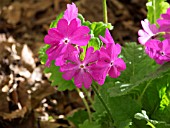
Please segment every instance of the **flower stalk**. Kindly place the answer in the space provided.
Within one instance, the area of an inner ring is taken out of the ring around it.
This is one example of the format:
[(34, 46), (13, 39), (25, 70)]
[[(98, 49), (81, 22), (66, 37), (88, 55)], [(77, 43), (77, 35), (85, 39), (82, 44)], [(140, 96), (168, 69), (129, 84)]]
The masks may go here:
[(89, 91), (86, 90), (88, 89), (82, 88), (83, 93), (84, 92), (88, 99), (91, 104), (93, 104), (93, 100), (92, 99)]
[(107, 8), (106, 0), (103, 0), (103, 15), (104, 23), (108, 23)]
[(95, 93), (102, 104), (108, 114), (109, 117), (112, 122), (114, 122), (113, 117), (112, 119), (112, 115), (107, 105), (101, 95), (98, 91), (96, 87), (92, 84), (92, 88)]
[(92, 122), (92, 118), (90, 108), (83, 94), (82, 95), (82, 90), (81, 92), (79, 88), (76, 88), (76, 90), (81, 98), (87, 110), (88, 115), (89, 117), (89, 121)]

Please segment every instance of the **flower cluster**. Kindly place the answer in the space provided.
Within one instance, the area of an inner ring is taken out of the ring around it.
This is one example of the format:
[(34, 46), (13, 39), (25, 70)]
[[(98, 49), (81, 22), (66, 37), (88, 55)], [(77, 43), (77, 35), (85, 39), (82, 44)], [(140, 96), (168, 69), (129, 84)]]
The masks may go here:
[(160, 64), (164, 64), (166, 62), (170, 61), (170, 8), (168, 8), (166, 14), (162, 14), (160, 19), (156, 20), (159, 26), (158, 28), (155, 24), (150, 24), (150, 23), (146, 18), (143, 22), (142, 20), (141, 22), (143, 29), (144, 30), (139, 30), (138, 33), (139, 37), (138, 40), (141, 44), (145, 46), (145, 51), (149, 56), (150, 57), (156, 61), (156, 63)]
[[(49, 29), (48, 33), (45, 37), (44, 40), (46, 44), (50, 45), (50, 48), (46, 52), (48, 58), (46, 62), (46, 66), (50, 66), (52, 60), (54, 60), (56, 66), (60, 66), (60, 70), (63, 74), (62, 77), (66, 80), (70, 80), (74, 78), (74, 84), (80, 89), (83, 85), (85, 88), (89, 88), (93, 80), (100, 84), (100, 85), (104, 84), (105, 79), (107, 75), (113, 78), (117, 78), (122, 70), (125, 70), (126, 66), (123, 60), (117, 56), (121, 53), (121, 47), (119, 44), (115, 44), (110, 34), (108, 29), (106, 29), (105, 37), (100, 36), (100, 38), (105, 45), (98, 50), (94, 51), (94, 47), (88, 47), (88, 43), (91, 38), (90, 34), (89, 36), (90, 29), (86, 26), (81, 25), (81, 21), (77, 18), (78, 14), (78, 10), (74, 3), (67, 5), (67, 9), (64, 13), (63, 18), (59, 20), (57, 26), (54, 28)], [(82, 52), (85, 52), (85, 56), (83, 60), (79, 59)], [(81, 48), (81, 46), (87, 46), (86, 51)]]

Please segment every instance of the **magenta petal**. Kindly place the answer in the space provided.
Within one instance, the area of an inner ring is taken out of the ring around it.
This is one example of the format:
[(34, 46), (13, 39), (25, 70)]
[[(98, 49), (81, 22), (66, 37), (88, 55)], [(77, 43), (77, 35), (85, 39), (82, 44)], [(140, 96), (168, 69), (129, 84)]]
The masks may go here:
[(108, 73), (109, 68), (109, 64), (105, 62), (98, 61), (98, 63), (91, 66), (90, 69), (90, 73), (94, 80), (100, 85), (104, 84), (105, 79)]
[(53, 46), (50, 47), (50, 48), (46, 50), (46, 55), (47, 53), (48, 58), (46, 62), (46, 66), (48, 66), (49, 67), (51, 63), (51, 61), (56, 59), (57, 55), (56, 56), (55, 51), (59, 48), (55, 45)]
[(155, 59), (156, 63), (161, 65), (164, 64), (165, 61), (159, 59)]
[(126, 69), (126, 65), (124, 61), (120, 58), (119, 58), (114, 61), (114, 65), (118, 68), (119, 71), (124, 70)]
[(105, 34), (105, 38), (109, 41), (107, 42), (114, 43), (114, 41), (107, 27), (106, 29)]
[(115, 43), (108, 29), (106, 29), (105, 33), (105, 37), (99, 36), (99, 37), (102, 41), (102, 42), (106, 44), (106, 47), (108, 47), (108, 44), (115, 44)]
[(151, 34), (156, 34), (158, 31), (158, 29), (155, 24), (153, 24), (149, 26), (151, 31)]
[(90, 31), (90, 29), (86, 26), (80, 26), (80, 28), (79, 26), (75, 32), (74, 32), (72, 36), (73, 36), (73, 38), (79, 37), (79, 36), (88, 34)]
[(55, 38), (50, 36), (51, 35), (47, 35), (44, 37), (44, 41), (46, 44), (50, 44), (50, 45), (54, 44), (58, 44), (59, 42), (60, 41)]
[(121, 48), (120, 44), (113, 45), (114, 49), (113, 48), (114, 56), (113, 54), (112, 58), (117, 58), (117, 57), (121, 52)]
[(56, 28), (52, 28), (48, 30), (48, 34), (52, 37), (53, 37), (57, 40), (60, 41), (64, 36), (60, 33), (58, 32)]
[(160, 43), (162, 43), (158, 40), (148, 40), (150, 41), (146, 42), (145, 46), (149, 48), (151, 48), (155, 50), (160, 51), (161, 49), (159, 46)]
[(100, 40), (104, 43), (107, 44), (109, 43), (107, 39), (99, 35)]
[(64, 16), (63, 16), (66, 20), (70, 22), (71, 20), (77, 18), (78, 14), (78, 10), (75, 4), (73, 3), (71, 4), (67, 4), (67, 8), (65, 12), (64, 11)]
[(72, 35), (72, 33), (76, 31), (78, 23), (77, 23), (76, 19), (73, 19), (70, 23), (68, 27), (68, 37)]
[(70, 38), (72, 44), (76, 44), (80, 46), (84, 46), (87, 45), (87, 44), (90, 39), (90, 35), (88, 34), (90, 31), (90, 29), (89, 28), (85, 26), (80, 26), (82, 27), (78, 27), (78, 29), (73, 33), (72, 34), (71, 36), (70, 34), (71, 38), (70, 36), (71, 40)]
[(68, 30), (68, 23), (66, 19), (60, 19), (58, 22), (57, 27), (58, 31), (64, 35), (65, 36), (67, 36)]
[(69, 70), (71, 71), (64, 72), (62, 76), (65, 80), (70, 80), (74, 77), (76, 70)]
[(61, 66), (65, 64), (66, 60), (65, 61), (64, 55), (63, 55), (56, 57), (55, 62), (56, 67), (57, 66)]
[(167, 52), (165, 53), (170, 53), (170, 39), (167, 39), (162, 42), (163, 44), (163, 51)]
[(58, 44), (63, 37), (63, 35), (56, 31), (58, 30), (56, 28), (52, 28), (48, 30), (48, 35), (45, 36), (44, 40), (46, 44)]
[(94, 48), (93, 47), (89, 47), (86, 52), (86, 55), (84, 61), (86, 64), (94, 62), (98, 60), (99, 58), (99, 51), (95, 51), (93, 54)]
[(70, 52), (67, 56), (67, 60), (75, 63), (78, 64), (80, 63), (79, 56), (77, 53), (78, 52), (72, 52), (71, 54)]
[(74, 79), (74, 84), (79, 88), (81, 88), (84, 81), (83, 80), (82, 72), (81, 71), (77, 71), (79, 72), (76, 72)]
[(106, 50), (109, 48), (106, 49), (106, 48), (102, 46), (100, 50), (100, 60), (109, 60), (106, 62), (111, 62), (109, 61), (110, 59), (110, 54), (109, 56), (110, 52), (111, 51)]
[(86, 72), (84, 72), (83, 76), (83, 80), (84, 86), (87, 90), (88, 89), (92, 83), (92, 78), (90, 74)]
[(60, 71), (63, 72), (64, 72), (71, 70), (69, 71), (74, 70), (78, 69), (78, 65), (76, 64), (69, 63), (64, 65), (63, 64), (60, 68)]
[(109, 71), (109, 73), (108, 73), (110, 77), (114, 78), (118, 78), (116, 77), (120, 76), (120, 71), (118, 71), (118, 69), (114, 66), (113, 65)]

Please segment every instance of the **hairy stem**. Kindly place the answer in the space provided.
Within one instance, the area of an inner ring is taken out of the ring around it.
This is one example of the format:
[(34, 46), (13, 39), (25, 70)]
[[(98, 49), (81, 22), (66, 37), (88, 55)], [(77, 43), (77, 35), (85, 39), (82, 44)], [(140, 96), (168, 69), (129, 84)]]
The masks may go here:
[(89, 92), (84, 88), (82, 88), (83, 91), (87, 97), (91, 104), (93, 104), (93, 101), (91, 97)]
[(153, 8), (153, 12), (154, 10), (153, 15), (153, 23), (156, 24), (156, 1), (154, 0), (152, 0)]
[(103, 0), (103, 18), (105, 23), (109, 23), (108, 22), (107, 9), (107, 7), (106, 0)]
[(114, 122), (113, 117), (112, 119), (112, 115), (107, 105), (101, 95), (98, 91), (96, 87), (94, 87), (96, 86), (92, 84), (92, 88), (95, 93), (100, 101), (104, 107), (106, 111), (107, 112), (109, 117), (112, 122)]
[(82, 90), (81, 92), (79, 88), (76, 88), (76, 89), (84, 104), (87, 110), (87, 112), (89, 117), (89, 121), (92, 122), (92, 118), (90, 108), (84, 96)]
[(143, 96), (146, 90), (150, 84), (152, 80), (150, 80), (146, 85), (138, 99), (139, 102), (141, 102)]

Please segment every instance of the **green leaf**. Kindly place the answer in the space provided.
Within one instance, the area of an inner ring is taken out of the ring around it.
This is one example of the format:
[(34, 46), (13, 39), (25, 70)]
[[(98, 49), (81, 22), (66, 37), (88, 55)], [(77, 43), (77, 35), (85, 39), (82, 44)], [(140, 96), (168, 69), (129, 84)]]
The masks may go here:
[(50, 27), (51, 28), (55, 28), (57, 25), (58, 21), (62, 18), (64, 13), (60, 13), (56, 18), (55, 20), (51, 22)]
[(40, 48), (39, 53), (39, 57), (41, 61), (42, 64), (45, 64), (48, 57), (46, 53), (46, 51), (49, 47), (49, 45), (45, 45), (44, 47)]
[(113, 126), (112, 122), (110, 122), (110, 120), (106, 112), (107, 111), (103, 111), (103, 114), (102, 112), (100, 113), (97, 112), (93, 113), (93, 117), (96, 122), (101, 125), (101, 128), (105, 127), (108, 128), (112, 126)]
[(147, 14), (147, 18), (150, 22), (152, 24), (156, 24), (156, 19), (157, 21), (158, 17), (159, 19), (161, 14), (166, 12), (166, 11), (169, 6), (168, 2), (165, 1), (167, 0), (148, 0), (147, 4), (146, 4), (148, 12)]
[(51, 73), (51, 75), (49, 79), (52, 83), (51, 85), (54, 86), (58, 86), (58, 90), (61, 91), (68, 90), (66, 89), (71, 90), (75, 89), (75, 86), (71, 80), (69, 81), (67, 81), (62, 78), (62, 74), (59, 70), (59, 67), (54, 64), (54, 61), (52, 62), (50, 67), (46, 67), (44, 71), (44, 73)]
[(151, 127), (147, 125), (147, 121), (143, 120), (133, 119), (133, 122), (131, 126), (129, 127), (132, 128), (151, 128)]
[(138, 45), (135, 43), (127, 43), (122, 49), (121, 55), (124, 57), (122, 57), (126, 64), (126, 70), (122, 72), (121, 76), (118, 78), (121, 82), (126, 83), (134, 83), (146, 77), (147, 75), (148, 74), (152, 72), (156, 69), (157, 69), (158, 65), (155, 64), (154, 60), (153, 60), (150, 58), (148, 56), (144, 51), (144, 50), (143, 46), (139, 45)]
[(89, 122), (89, 120), (86, 120), (84, 123), (79, 125), (79, 128), (101, 128), (101, 126), (95, 122)]
[(170, 92), (169, 88), (170, 80), (170, 74), (168, 71), (168, 73), (162, 76), (163, 77), (158, 77), (158, 78), (153, 80), (150, 84), (150, 85), (146, 90), (143, 96), (142, 100), (142, 104), (144, 111), (145, 109), (149, 118), (151, 119), (147, 118), (144, 119), (147, 120), (150, 122), (157, 128), (157, 126), (168, 125), (170, 126), (170, 117), (169, 115), (170, 111), (170, 107), (169, 100), (170, 102), (169, 96)]
[(88, 120), (88, 113), (84, 110), (80, 110), (78, 111), (73, 114), (73, 115), (68, 117), (67, 119), (73, 122), (77, 128), (78, 127), (80, 127), (77, 125), (82, 124), (83, 124), (83, 123), (87, 118)]
[(99, 50), (102, 44), (102, 42), (98, 39), (100, 38), (94, 37), (92, 38), (91, 39), (88, 44), (88, 47), (93, 46), (95, 50)]
[[(54, 61), (52, 62), (50, 67), (46, 67), (44, 70), (44, 73), (51, 73), (51, 75), (49, 79), (52, 83), (51, 85), (54, 86), (58, 86), (58, 90), (61, 91), (68, 90), (66, 89), (71, 90), (75, 89), (75, 87), (72, 81), (67, 81), (62, 78), (62, 74), (63, 73), (59, 72), (59, 67), (55, 66)], [(39, 56), (41, 60), (41, 63), (44, 64), (46, 63), (47, 57), (46, 51), (49, 47), (49, 45), (46, 45), (40, 49), (39, 52)]]
[(101, 22), (95, 22), (91, 23), (90, 29), (92, 30), (95, 37), (98, 37), (99, 35), (104, 36), (106, 28), (110, 29), (111, 31), (113, 28), (113, 27), (109, 22), (108, 24)]
[(137, 119), (141, 120), (142, 119), (146, 120), (147, 122), (149, 119), (149, 118), (146, 113), (146, 111), (142, 110), (142, 113), (136, 113), (134, 117)]
[[(100, 93), (102, 96), (105, 102), (109, 108), (111, 112), (112, 116), (114, 120), (114, 125), (118, 127), (119, 128), (128, 127), (134, 116), (134, 114), (140, 111), (140, 106), (130, 95), (115, 97), (110, 97), (108, 91), (112, 86), (113, 85), (105, 84), (104, 85), (100, 87)], [(106, 112), (103, 106), (99, 100), (98, 97), (95, 96), (94, 108), (96, 112), (96, 115), (102, 115), (104, 111), (105, 112)]]
[(121, 73), (121, 76), (116, 79), (116, 81), (115, 86), (110, 89), (110, 91), (109, 91), (111, 96), (117, 96), (124, 95), (131, 91), (133, 89), (146, 81), (147, 81), (153, 78), (152, 76), (148, 77), (148, 75), (158, 68), (159, 66), (155, 64), (154, 60), (153, 60), (146, 55), (142, 46), (135, 43), (127, 43), (122, 49), (121, 57), (122, 57), (126, 64), (126, 70)]
[(78, 17), (81, 21), (82, 25), (87, 26), (91, 29), (91, 33), (90, 31), (91, 35), (93, 35), (95, 37), (99, 37), (99, 35), (105, 36), (104, 35), (106, 28), (109, 28), (107, 29), (112, 30), (113, 29), (113, 25), (112, 27), (111, 23), (107, 23), (107, 24), (103, 22), (92, 22), (92, 23), (88, 21), (85, 21), (84, 17), (80, 14), (79, 13)]

